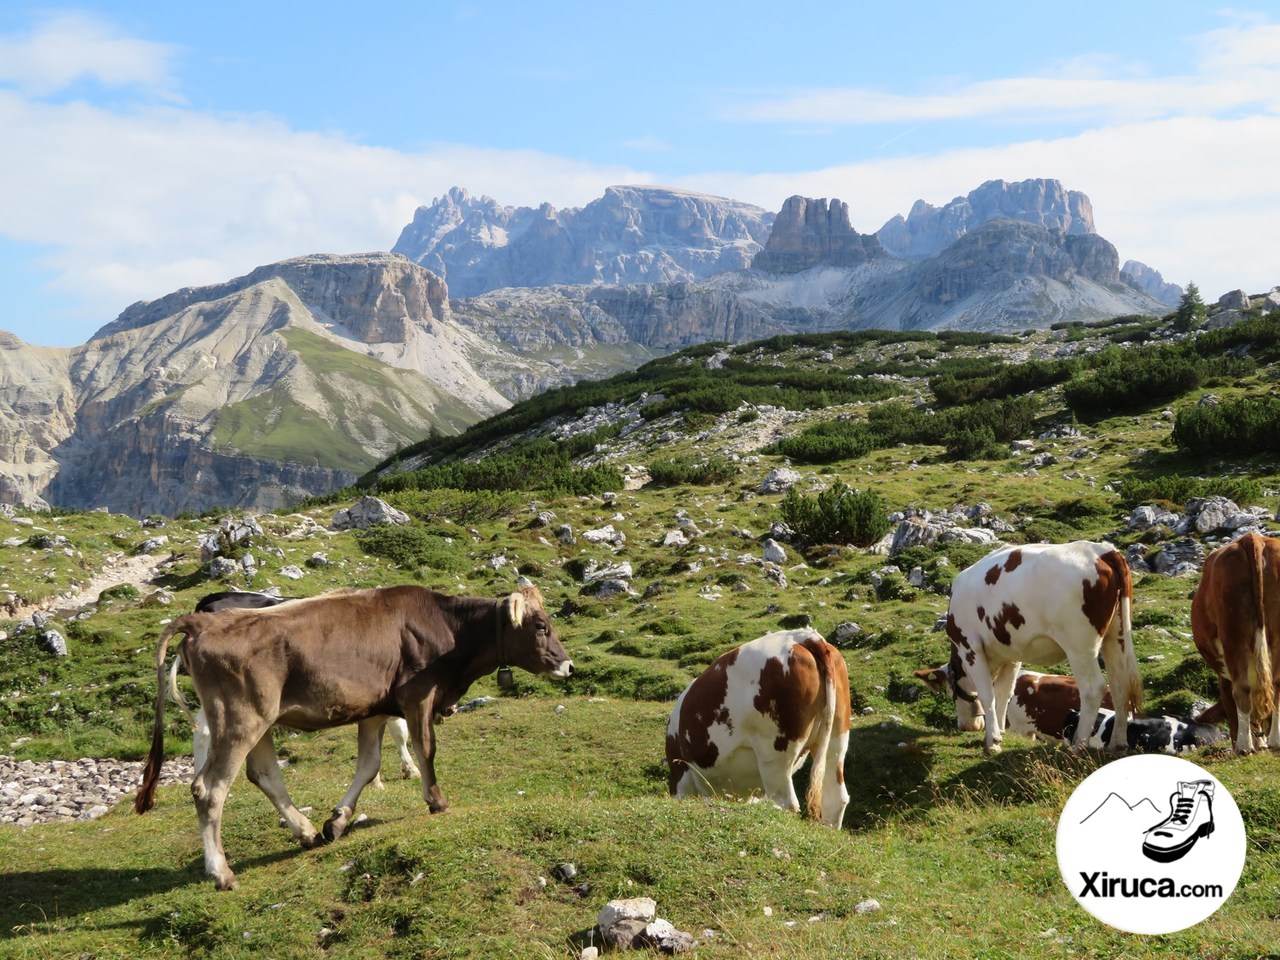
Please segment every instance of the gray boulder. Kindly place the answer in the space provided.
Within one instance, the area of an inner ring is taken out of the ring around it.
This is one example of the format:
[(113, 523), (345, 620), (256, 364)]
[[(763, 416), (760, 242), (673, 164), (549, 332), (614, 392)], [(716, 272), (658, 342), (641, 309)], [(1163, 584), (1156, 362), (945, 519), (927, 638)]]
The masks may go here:
[(802, 479), (801, 474), (792, 468), (781, 467), (773, 470), (761, 481), (760, 489), (761, 493), (783, 493)]
[(408, 515), (392, 507), (382, 499), (371, 496), (366, 496), (350, 507), (339, 511), (334, 515), (331, 526), (337, 530), (357, 529), (361, 530), (380, 523), (390, 523), (400, 525), (408, 524), (410, 520)]
[(1153, 559), (1153, 566), (1156, 572), (1171, 576), (1180, 576), (1196, 572), (1202, 568), (1205, 557), (1204, 547), (1197, 540), (1185, 538), (1161, 547)]

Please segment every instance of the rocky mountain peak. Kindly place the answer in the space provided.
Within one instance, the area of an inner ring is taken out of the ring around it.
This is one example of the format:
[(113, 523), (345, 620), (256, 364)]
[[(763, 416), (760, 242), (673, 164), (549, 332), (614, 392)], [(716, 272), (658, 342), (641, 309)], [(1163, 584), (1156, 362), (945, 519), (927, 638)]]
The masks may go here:
[(1178, 306), (1184, 291), (1180, 285), (1165, 281), (1160, 272), (1136, 260), (1127, 260), (1121, 268), (1121, 278), (1126, 282), (1164, 304), (1173, 307)]
[(1007, 218), (1034, 224), (1070, 235), (1095, 234), (1091, 203), (1087, 196), (1079, 191), (1066, 190), (1059, 181), (1052, 179), (1029, 179), (1014, 183), (998, 179), (986, 182), (964, 197), (957, 197), (941, 208), (920, 200), (916, 201), (907, 217), (897, 216), (890, 219), (876, 234), (887, 251), (897, 256), (912, 260), (920, 260), (939, 252), (969, 232), (994, 219)]
[(355, 339), (370, 343), (404, 340), (409, 323), (444, 319), (448, 310), (449, 289), (439, 277), (399, 255), (382, 251), (349, 255), (313, 254), (261, 266), (245, 275), (220, 284), (184, 288), (153, 301), (141, 301), (125, 309), (116, 320), (97, 331), (91, 341), (164, 321), (191, 305), (220, 300), (271, 279), (282, 279), (317, 316), (342, 326)]
[(602, 196), (582, 207), (558, 210), (547, 202), (537, 208), (501, 206), (487, 196), (475, 201), (459, 187), (418, 210), (392, 249), (445, 278), (455, 296), (471, 297), (502, 288), (604, 283), (646, 283), (697, 280), (722, 272), (744, 269), (766, 239), (773, 214), (749, 204), (684, 190), (651, 186), (620, 185), (607, 188)]
[(752, 268), (773, 273), (795, 273), (817, 266), (852, 267), (885, 255), (884, 248), (875, 236), (859, 234), (851, 225), (847, 203), (840, 200), (812, 199), (796, 195), (787, 199), (775, 220), (764, 250), (754, 256)]

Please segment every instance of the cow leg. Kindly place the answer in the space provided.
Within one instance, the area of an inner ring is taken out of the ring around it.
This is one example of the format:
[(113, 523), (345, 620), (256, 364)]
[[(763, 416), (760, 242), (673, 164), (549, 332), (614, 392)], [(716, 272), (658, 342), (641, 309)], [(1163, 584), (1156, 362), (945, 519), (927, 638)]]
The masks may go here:
[(1229, 677), (1220, 675), (1218, 679), (1219, 685), (1219, 704), (1227, 721), (1229, 736), (1233, 744), (1237, 741), (1239, 726), (1239, 719), (1236, 713), (1233, 686)]
[(401, 767), (401, 776), (406, 779), (420, 776), (420, 772), (414, 761), (410, 746), (409, 730), (406, 721), (401, 718), (393, 717), (388, 720), (386, 726), (398, 750)]
[(1003, 729), (995, 711), (995, 693), (992, 674), (984, 656), (979, 654), (973, 663), (966, 667), (966, 671), (973, 684), (975, 693), (981, 705), (985, 723), (984, 751), (988, 755), (1000, 753)]
[(268, 797), (284, 819), (287, 827), (303, 848), (309, 849), (317, 845), (317, 833), (310, 820), (295, 807), (288, 793), (279, 765), (279, 760), (274, 746), (272, 732), (270, 728), (248, 753), (246, 760), (247, 778)]
[(1103, 688), (1104, 697), (1109, 683), (1115, 716), (1109, 746), (1113, 751), (1128, 750), (1128, 726), (1130, 715), (1136, 715), (1139, 704), (1134, 702), (1134, 698), (1140, 695), (1141, 681), (1136, 676), (1136, 658), (1132, 656), (1132, 651), (1126, 654), (1120, 634), (1119, 616), (1114, 619), (1102, 641), (1101, 653), (1106, 671)]
[(992, 715), (997, 718), (995, 722), (1000, 731), (1006, 730), (1008, 726), (1007, 715), (1020, 663), (1003, 663), (992, 678), (993, 696), (994, 706), (996, 713)]
[(827, 756), (822, 797), (822, 819), (825, 823), (838, 828), (842, 826), (844, 816), (850, 797), (845, 785), (844, 766), (849, 737), (849, 732), (839, 733), (833, 730), (827, 748)]
[(358, 751), (355, 775), (352, 784), (323, 826), (323, 834), (326, 841), (333, 841), (340, 837), (350, 822), (360, 795), (365, 786), (378, 777), (381, 761), (381, 743), (386, 716), (374, 716), (358, 721)]
[(193, 779), (191, 786), (197, 812), (204, 853), (205, 872), (214, 879), (216, 889), (222, 891), (233, 889), (236, 885), (235, 877), (226, 860), (221, 839), (221, 824), (224, 805), (230, 786), (253, 744), (270, 729), (270, 723), (260, 726), (248, 738), (234, 739), (225, 735), (211, 735), (209, 752), (200, 771)]
[(804, 745), (802, 741), (790, 741), (787, 749), (783, 751), (764, 749), (757, 751), (756, 756), (761, 783), (766, 795), (775, 805), (793, 812), (800, 812), (800, 803), (794, 787), (792, 772), (800, 761)]
[[(1106, 686), (1105, 678), (1098, 664), (1096, 652), (1068, 654), (1068, 661), (1080, 693), (1080, 716), (1072, 746), (1076, 752), (1081, 752), (1086, 748), (1098, 717)], [(1121, 711), (1117, 711), (1110, 745), (1113, 750), (1127, 750), (1127, 738), (1116, 735), (1121, 729)]]
[(433, 688), (419, 704), (409, 706), (405, 711), (405, 718), (408, 725), (411, 740), (421, 768), (422, 784), (422, 793), (431, 813), (441, 813), (449, 808), (437, 781), (434, 768), (435, 744), (433, 721), (433, 701), (436, 693)]
[(1236, 725), (1235, 748), (1237, 754), (1243, 755), (1251, 753), (1255, 748), (1255, 739), (1251, 714), (1252, 700), (1252, 688), (1247, 678), (1247, 671), (1240, 671), (1246, 674), (1245, 679), (1236, 678), (1232, 682), (1233, 703), (1228, 706), (1228, 714), (1234, 706)]

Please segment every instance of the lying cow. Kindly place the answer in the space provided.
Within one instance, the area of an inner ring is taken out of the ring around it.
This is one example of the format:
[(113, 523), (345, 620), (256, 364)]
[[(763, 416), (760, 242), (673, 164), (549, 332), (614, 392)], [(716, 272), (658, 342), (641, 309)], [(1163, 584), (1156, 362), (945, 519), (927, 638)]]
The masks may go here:
[(314, 847), (321, 839), (311, 822), (292, 803), (280, 771), (270, 728), (279, 723), (307, 731), (358, 723), (359, 749), (355, 781), (324, 826), (324, 839), (335, 839), (345, 830), (360, 793), (380, 767), (379, 733), (385, 715), (404, 715), (422, 771), (423, 796), (433, 814), (448, 808), (435, 776), (434, 710), (438, 703), (454, 704), (476, 678), (510, 665), (560, 678), (571, 676), (574, 667), (555, 633), (537, 590), (528, 586), (500, 601), (443, 595), (414, 585), (342, 591), (267, 608), (189, 614), (172, 621), (159, 638), (156, 663), (158, 686), (152, 744), (135, 805), (139, 814), (152, 808), (163, 756), (166, 656), (171, 637), (185, 636), (178, 653), (200, 696), (210, 733), (209, 755), (192, 783), (204, 848), (205, 870), (220, 891), (235, 887), (235, 877), (226, 860), (221, 841), (221, 818), (226, 795), (243, 761), (250, 780), (269, 797), (302, 847)]
[[(1006, 716), (1005, 730), (1034, 738), (1064, 739), (1064, 727), (1068, 714), (1074, 711), (1078, 715), (1080, 704), (1079, 688), (1073, 677), (1041, 673), (1018, 669)], [(983, 730), (985, 726), (983, 707), (974, 694), (971, 681), (965, 676), (957, 685), (961, 694), (957, 696), (951, 684), (949, 663), (938, 667), (918, 670), (913, 674), (937, 693), (949, 692), (954, 700), (958, 729), (965, 731)], [(1103, 707), (1113, 707), (1109, 689), (1103, 696)]]
[[(999, 751), (1016, 675), (1023, 661), (1048, 664), (1066, 659), (1079, 686), (1082, 716), (1096, 717), (1107, 683), (1096, 660), (1101, 650), (1117, 706), (1115, 750), (1128, 739), (1124, 729), (1130, 713), (1136, 713), (1142, 701), (1141, 681), (1131, 638), (1132, 581), (1124, 555), (1108, 544), (1079, 541), (1060, 545), (1040, 544), (1002, 548), (955, 576), (945, 628), (951, 641), (950, 669), (954, 695), (980, 701), (984, 715), (1000, 722), (986, 722), (984, 750), (989, 754)], [(1072, 746), (1083, 748), (1084, 731), (1078, 731)], [(965, 693), (960, 680), (970, 678), (973, 694)]]
[[(1193, 722), (1186, 722), (1167, 715), (1156, 717), (1130, 718), (1127, 727), (1127, 749), (1145, 752), (1163, 752), (1175, 754), (1221, 741), (1224, 737), (1223, 731), (1217, 726)], [(1087, 740), (1089, 747), (1102, 749), (1110, 745), (1113, 736), (1115, 714), (1113, 710), (1101, 709)], [(1079, 722), (1079, 710), (1073, 710), (1068, 713), (1065, 725), (1065, 737), (1075, 736)]]
[[(217, 612), (222, 610), (246, 608), (260, 609), (275, 606), (292, 599), (255, 591), (222, 591), (207, 595), (197, 602), (194, 612)], [(169, 696), (180, 708), (193, 728), (193, 767), (198, 773), (208, 752), (209, 729), (201, 710), (191, 711), (177, 684), (177, 672), (181, 662), (175, 657), (169, 676)], [(406, 721), (399, 717), (386, 717), (384, 729), (390, 733), (398, 753), (402, 778), (409, 778), (421, 776), (409, 746), (409, 733)], [(384, 787), (379, 771), (374, 777), (371, 786), (380, 790)], [(451, 713), (454, 708), (450, 704), (445, 710), (437, 710), (437, 715)]]
[(846, 663), (839, 652), (811, 628), (773, 632), (726, 652), (690, 683), (677, 700), (667, 728), (666, 753), (669, 766), (669, 792), (674, 796), (725, 794), (744, 796), (760, 791), (780, 807), (799, 812), (800, 806), (792, 778), (808, 754), (813, 756), (806, 805), (809, 815), (839, 828), (850, 796), (844, 785), (844, 764), (851, 720), (851, 706)]
[(1191, 613), (1192, 633), (1198, 650), (1219, 679), (1219, 705), (1225, 713), (1236, 752), (1243, 755), (1264, 747), (1263, 732), (1269, 718), (1269, 732), (1264, 745), (1280, 750), (1280, 616), (1280, 539), (1249, 533), (1211, 552), (1204, 563), (1201, 581), (1194, 596)]

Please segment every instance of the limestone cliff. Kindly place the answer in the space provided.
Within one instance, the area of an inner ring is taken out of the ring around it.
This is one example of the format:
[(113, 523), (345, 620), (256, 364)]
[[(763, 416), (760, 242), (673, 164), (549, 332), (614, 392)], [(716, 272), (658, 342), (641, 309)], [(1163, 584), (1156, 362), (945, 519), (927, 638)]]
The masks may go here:
[(1069, 235), (1095, 233), (1092, 208), (1088, 198), (1082, 193), (1065, 189), (1056, 179), (1029, 179), (1015, 183), (998, 180), (987, 181), (964, 197), (957, 197), (939, 209), (921, 199), (915, 203), (907, 217), (894, 216), (876, 234), (885, 249), (894, 255), (911, 260), (920, 260), (939, 253), (968, 233), (993, 220), (1005, 218), (1034, 224)]
[(0, 503), (42, 505), (42, 495), (59, 466), (50, 452), (75, 430), (75, 406), (69, 371), (71, 350), (27, 345), (11, 334), (0, 332)]
[(1184, 292), (1180, 285), (1165, 281), (1160, 272), (1140, 262), (1128, 259), (1121, 268), (1122, 279), (1167, 307), (1178, 307)]
[(1088, 320), (1131, 313), (1157, 312), (1154, 301), (1120, 280), (1116, 248), (1095, 234), (1071, 234), (1023, 221), (997, 218), (968, 233), (939, 254), (859, 288), (848, 307), (857, 327), (1008, 329), (1043, 327), (1065, 320)]
[(779, 273), (796, 273), (817, 266), (855, 267), (886, 254), (877, 237), (860, 234), (851, 226), (847, 203), (839, 200), (813, 199), (793, 195), (786, 200), (774, 222), (765, 248), (753, 258), (752, 267), (760, 271)]
[(444, 278), (455, 297), (470, 297), (501, 288), (585, 284), (623, 284), (694, 280), (747, 267), (768, 236), (771, 213), (747, 203), (682, 190), (643, 186), (614, 186), (586, 206), (556, 211), (549, 203), (536, 208), (502, 206), (489, 197), (473, 198), (459, 187), (417, 210), (411, 223), (404, 228), (393, 249)]

